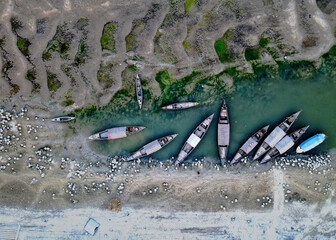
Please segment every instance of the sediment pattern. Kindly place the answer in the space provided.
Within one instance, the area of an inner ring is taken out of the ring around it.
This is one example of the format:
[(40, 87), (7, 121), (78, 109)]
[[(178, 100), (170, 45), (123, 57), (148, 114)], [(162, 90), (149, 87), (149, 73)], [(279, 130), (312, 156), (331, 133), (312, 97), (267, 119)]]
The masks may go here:
[[(217, 74), (230, 66), (238, 66), (247, 71), (251, 71), (251, 60), (266, 63), (287, 59), (295, 60), (299, 59), (314, 60), (329, 50), (335, 41), (334, 34), (336, 22), (335, 7), (332, 1), (300, 1), (289, 0), (279, 2), (256, 0), (252, 2), (244, 0), (234, 1), (229, 0), (223, 1), (191, 1), (189, 5), (184, 1), (177, 0), (129, 1), (125, 2), (115, 1), (12, 1), (8, 0), (1, 3), (0, 40), (1, 92), (0, 96), (2, 100), (11, 100), (15, 97), (30, 98), (39, 96), (44, 104), (59, 103), (55, 108), (69, 110), (86, 105), (97, 103), (104, 105), (108, 103), (116, 92), (125, 85), (124, 81), (132, 82), (132, 75), (122, 73), (130, 66), (148, 81), (148, 90), (157, 97), (162, 92), (155, 78), (156, 72), (167, 69), (172, 78), (182, 78), (196, 70), (205, 75)], [(267, 39), (262, 44), (261, 39)], [(111, 44), (105, 47), (101, 44)]]

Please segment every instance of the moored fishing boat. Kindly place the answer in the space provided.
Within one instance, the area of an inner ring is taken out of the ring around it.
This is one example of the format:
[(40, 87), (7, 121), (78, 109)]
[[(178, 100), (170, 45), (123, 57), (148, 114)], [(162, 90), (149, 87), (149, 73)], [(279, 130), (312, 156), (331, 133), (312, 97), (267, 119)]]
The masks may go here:
[(231, 162), (231, 164), (237, 163), (240, 160), (246, 156), (256, 147), (263, 137), (266, 134), (269, 127), (269, 125), (267, 125), (256, 132), (243, 144), (235, 155)]
[(172, 134), (174, 135), (170, 135), (163, 137), (159, 138), (145, 145), (135, 152), (130, 156), (127, 159), (127, 161), (129, 161), (140, 158), (145, 157), (156, 152), (160, 150), (172, 141), (173, 141), (178, 134)]
[(139, 74), (137, 74), (135, 78), (136, 87), (136, 91), (137, 101), (140, 108), (140, 109), (142, 108), (143, 100), (143, 93), (141, 84), (141, 80), (139, 76)]
[(286, 134), (286, 133), (293, 124), (301, 112), (302, 111), (299, 111), (289, 116), (282, 122), (276, 127), (273, 130), (266, 138), (261, 145), (257, 151), (253, 159), (254, 160), (258, 159), (260, 157), (265, 153), (276, 145)]
[(230, 135), (230, 125), (228, 113), (228, 109), (225, 100), (224, 100), (222, 104), (220, 109), (218, 122), (217, 135), (218, 151), (220, 160), (223, 167), (226, 161), (229, 143)]
[(51, 119), (52, 121), (61, 122), (67, 122), (75, 119), (75, 117), (67, 116), (60, 116), (62, 117), (58, 117)]
[(110, 140), (122, 138), (132, 135), (145, 129), (145, 127), (139, 126), (125, 126), (123, 127), (119, 127), (106, 129), (102, 131), (92, 135), (88, 138), (91, 140)]
[(322, 132), (311, 137), (303, 142), (297, 147), (296, 152), (297, 153), (304, 153), (308, 151), (309, 151), (322, 143), (328, 137), (324, 134)]
[(310, 126), (306, 126), (306, 127), (301, 128), (287, 135), (278, 142), (272, 149), (268, 151), (260, 163), (262, 164), (267, 162), (273, 158), (278, 156), (286, 152), (292, 147), (293, 147), (295, 143), (306, 131), (309, 127)]
[(198, 105), (198, 102), (178, 102), (180, 103), (175, 103), (162, 107), (163, 110), (180, 110), (190, 108)]
[(205, 134), (208, 130), (213, 118), (214, 114), (213, 114), (208, 117), (201, 123), (200, 123), (192, 133), (184, 144), (179, 153), (177, 159), (175, 163), (175, 165), (177, 165), (183, 161), (195, 148), (199, 143), (201, 141)]

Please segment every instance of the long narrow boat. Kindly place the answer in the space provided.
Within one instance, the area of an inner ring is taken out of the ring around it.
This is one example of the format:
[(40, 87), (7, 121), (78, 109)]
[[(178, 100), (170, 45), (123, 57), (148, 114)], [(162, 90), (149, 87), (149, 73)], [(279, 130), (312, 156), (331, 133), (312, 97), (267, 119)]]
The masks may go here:
[(311, 137), (303, 142), (297, 147), (296, 152), (297, 153), (304, 153), (308, 151), (309, 151), (322, 143), (327, 137), (325, 134), (321, 133), (320, 133)]
[(160, 150), (172, 141), (173, 141), (178, 134), (172, 134), (174, 135), (170, 135), (163, 137), (159, 138), (145, 145), (135, 152), (130, 156), (127, 159), (127, 161), (129, 161), (147, 156), (156, 152)]
[(183, 161), (195, 148), (199, 143), (201, 141), (205, 134), (208, 130), (213, 118), (214, 114), (213, 114), (208, 117), (201, 123), (200, 123), (192, 133), (184, 144), (180, 151), (176, 161), (175, 164), (176, 165), (177, 165)]
[(143, 93), (141, 84), (141, 80), (139, 76), (139, 74), (137, 74), (135, 80), (136, 85), (136, 89), (137, 101), (140, 108), (140, 109), (142, 108), (143, 100)]
[(269, 151), (266, 154), (260, 163), (262, 164), (267, 162), (273, 158), (278, 156), (286, 152), (292, 147), (293, 147), (295, 143), (306, 131), (309, 127), (310, 126), (306, 126), (306, 127), (301, 128), (287, 135), (283, 138)]
[(162, 107), (163, 110), (180, 110), (190, 108), (198, 105), (198, 102), (182, 102), (178, 103), (175, 103)]
[(219, 157), (221, 161), (221, 163), (224, 167), (226, 161), (229, 143), (230, 135), (230, 125), (228, 113), (228, 109), (225, 100), (224, 100), (222, 104), (220, 109), (219, 116), (217, 132), (217, 137), (218, 149)]
[(91, 140), (110, 140), (122, 138), (132, 135), (145, 129), (145, 127), (139, 126), (123, 126), (125, 127), (121, 127), (111, 128), (107, 129), (92, 135), (88, 138)]
[(234, 164), (238, 162), (238, 161), (246, 156), (256, 147), (263, 137), (267, 132), (270, 125), (268, 125), (260, 129), (251, 136), (241, 147), (235, 155), (231, 162), (231, 164)]
[(282, 122), (276, 127), (273, 130), (266, 138), (261, 145), (257, 151), (253, 159), (254, 160), (258, 159), (260, 157), (265, 153), (276, 145), (286, 134), (286, 133), (295, 121), (301, 112), (302, 111), (299, 111), (289, 116)]
[(61, 116), (63, 117), (58, 117), (51, 119), (52, 121), (61, 122), (67, 122), (75, 119), (75, 117), (67, 116)]

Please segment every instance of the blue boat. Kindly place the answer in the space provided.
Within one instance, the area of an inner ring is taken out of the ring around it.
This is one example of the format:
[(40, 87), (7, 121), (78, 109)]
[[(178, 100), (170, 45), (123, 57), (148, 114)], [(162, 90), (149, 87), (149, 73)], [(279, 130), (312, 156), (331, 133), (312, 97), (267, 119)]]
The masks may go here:
[(325, 134), (321, 133), (320, 133), (313, 136), (306, 140), (297, 147), (296, 152), (299, 153), (303, 153), (308, 151), (314, 148), (323, 142), (327, 137)]

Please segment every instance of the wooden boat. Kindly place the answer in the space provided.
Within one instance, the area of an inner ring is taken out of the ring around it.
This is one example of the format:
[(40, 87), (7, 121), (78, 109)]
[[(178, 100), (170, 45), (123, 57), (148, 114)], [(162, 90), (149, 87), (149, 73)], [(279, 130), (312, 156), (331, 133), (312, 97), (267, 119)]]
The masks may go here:
[(132, 135), (145, 129), (145, 127), (139, 126), (126, 126), (122, 127), (110, 128), (92, 135), (88, 138), (91, 140), (110, 140), (122, 138)]
[(217, 137), (218, 149), (219, 157), (221, 161), (221, 163), (224, 167), (226, 161), (229, 143), (230, 135), (230, 125), (228, 113), (228, 109), (225, 100), (224, 100), (220, 109), (219, 116), (217, 132)]
[(67, 116), (60, 116), (62, 117), (57, 117), (52, 119), (52, 121), (61, 122), (67, 122), (75, 119), (75, 117)]
[(292, 147), (293, 147), (295, 143), (306, 131), (309, 127), (310, 126), (306, 126), (291, 133), (287, 135), (283, 138), (269, 151), (266, 154), (260, 163), (262, 164), (267, 162), (273, 158), (278, 156), (286, 152)]
[(322, 143), (328, 137), (324, 134), (322, 132), (311, 137), (303, 142), (297, 147), (296, 152), (297, 153), (304, 153), (308, 151), (309, 151)]
[(145, 157), (156, 152), (160, 150), (172, 141), (173, 141), (178, 134), (172, 134), (174, 135), (170, 135), (163, 137), (159, 138), (145, 145), (135, 152), (130, 156), (127, 159), (127, 161), (129, 161)]
[(207, 131), (208, 130), (213, 118), (214, 114), (213, 114), (208, 117), (200, 124), (195, 129), (184, 144), (182, 148), (179, 153), (179, 154), (175, 163), (175, 165), (178, 165), (180, 163), (192, 152), (202, 139)]
[(265, 153), (275, 146), (286, 134), (286, 133), (295, 121), (301, 112), (302, 111), (298, 111), (290, 116), (286, 117), (286, 119), (282, 122), (268, 135), (259, 148), (256, 153), (253, 159), (254, 160), (258, 159), (260, 157)]
[(182, 102), (178, 103), (175, 103), (162, 107), (163, 110), (180, 110), (190, 108), (198, 105), (198, 102)]
[(139, 76), (139, 74), (137, 74), (135, 80), (136, 85), (136, 89), (137, 101), (140, 108), (140, 109), (142, 108), (143, 100), (143, 93), (141, 84), (141, 80)]
[(235, 164), (236, 163), (241, 159), (248, 155), (258, 144), (266, 133), (270, 125), (268, 125), (260, 129), (256, 132), (243, 144), (235, 155), (231, 162), (231, 164)]

